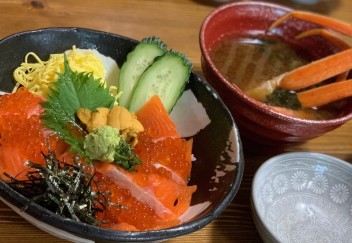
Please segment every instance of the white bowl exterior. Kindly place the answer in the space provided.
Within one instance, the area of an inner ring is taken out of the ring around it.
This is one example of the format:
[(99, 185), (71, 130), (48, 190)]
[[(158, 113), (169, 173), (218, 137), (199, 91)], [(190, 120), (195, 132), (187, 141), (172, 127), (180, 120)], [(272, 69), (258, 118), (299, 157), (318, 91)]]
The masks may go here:
[(274, 157), (263, 164), (256, 173), (253, 183), (252, 190), (252, 205), (255, 221), (258, 227), (259, 232), (265, 241), (294, 242), (351, 242), (352, 236), (352, 165), (344, 161), (323, 154), (313, 153), (298, 152), (296, 153), (288, 153)]

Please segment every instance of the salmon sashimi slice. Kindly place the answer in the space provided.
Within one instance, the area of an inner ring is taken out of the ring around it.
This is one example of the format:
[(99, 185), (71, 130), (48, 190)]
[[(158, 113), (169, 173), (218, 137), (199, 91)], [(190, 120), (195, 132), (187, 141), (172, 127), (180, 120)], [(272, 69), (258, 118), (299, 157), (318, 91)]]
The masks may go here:
[(145, 204), (154, 209), (157, 215), (162, 218), (172, 214), (172, 212), (167, 208), (152, 194), (148, 188), (143, 188), (133, 181), (133, 175), (136, 173), (130, 173), (119, 168), (113, 164), (101, 162), (102, 163), (96, 163), (95, 166), (96, 170), (102, 174), (106, 177), (108, 177), (114, 181), (120, 188), (127, 189), (130, 191), (131, 195), (139, 201)]
[[(179, 221), (178, 217), (184, 213), (189, 207), (192, 195), (196, 189), (196, 185), (190, 187), (185, 184), (181, 185), (171, 179), (161, 175), (155, 174), (147, 174), (139, 172), (129, 172), (119, 168), (112, 164), (100, 162), (95, 164), (96, 170), (105, 177), (111, 179), (113, 183), (109, 190), (113, 191), (117, 194), (112, 197), (120, 197), (119, 203), (126, 207), (119, 210), (115, 219), (115, 224), (126, 223), (141, 230), (140, 226), (144, 229), (153, 229), (168, 225), (177, 225)], [(145, 215), (145, 213), (150, 214), (149, 219), (141, 226), (143, 220), (141, 215)], [(122, 191), (127, 189), (128, 193)], [(144, 210), (144, 213), (139, 212)]]
[(160, 163), (156, 162), (155, 164), (154, 162), (154, 166), (157, 170), (159, 169), (163, 169), (171, 174), (171, 179), (177, 183), (181, 185), (184, 184), (186, 184), (185, 180), (182, 178), (175, 172), (168, 167)]
[(153, 96), (136, 114), (139, 121), (143, 124), (145, 131), (148, 135), (150, 137), (155, 140), (159, 140), (163, 139), (167, 137), (172, 138), (178, 138), (179, 136), (177, 131), (176, 124), (173, 122), (165, 108), (159, 96)]

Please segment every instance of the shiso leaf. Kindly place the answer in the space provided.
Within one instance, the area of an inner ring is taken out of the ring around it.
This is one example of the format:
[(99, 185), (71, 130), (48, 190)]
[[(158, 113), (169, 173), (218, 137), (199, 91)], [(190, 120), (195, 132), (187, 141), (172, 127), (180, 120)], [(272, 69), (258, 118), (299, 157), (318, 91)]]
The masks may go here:
[[(73, 72), (69, 66), (67, 59), (65, 54), (64, 59), (64, 65), (65, 69), (64, 73), (58, 73), (59, 77), (58, 81), (54, 83), (54, 87), (51, 89), (47, 100), (41, 104), (44, 109), (41, 119), (46, 127), (52, 130), (56, 133), (71, 146), (70, 149), (71, 152), (77, 152), (82, 157), (86, 158), (87, 161), (91, 161), (84, 148), (84, 143), (87, 132), (82, 128), (80, 123), (75, 114), (78, 109), (83, 108), (91, 110), (95, 110), (99, 107), (111, 108), (115, 102), (115, 98), (109, 94), (109, 89), (103, 86), (99, 80), (94, 78), (92, 73), (83, 73)], [(115, 163), (130, 171), (135, 170), (135, 166), (141, 164), (141, 162), (127, 142), (122, 141), (120, 146), (116, 149)]]
[(84, 108), (94, 110), (99, 107), (104, 107), (109, 108), (115, 103), (115, 98), (110, 95), (108, 90), (99, 80), (94, 78), (92, 73), (83, 73), (73, 72), (69, 66), (67, 59), (65, 54), (64, 61), (64, 65), (65, 69), (64, 73), (58, 73), (59, 77), (58, 81), (54, 83), (54, 87), (50, 89), (50, 93), (47, 100), (41, 104), (45, 111), (41, 118), (45, 126), (55, 132), (71, 146), (71, 151), (76, 152), (85, 157), (85, 153), (83, 147), (83, 136), (78, 135), (84, 132), (75, 116), (76, 111), (80, 108)]

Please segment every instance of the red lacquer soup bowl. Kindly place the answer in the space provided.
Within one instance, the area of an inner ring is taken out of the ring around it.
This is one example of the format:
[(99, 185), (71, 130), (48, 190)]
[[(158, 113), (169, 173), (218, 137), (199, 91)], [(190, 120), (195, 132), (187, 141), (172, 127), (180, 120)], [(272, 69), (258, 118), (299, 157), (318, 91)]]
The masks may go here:
[(238, 86), (230, 82), (214, 62), (214, 52), (219, 41), (227, 37), (238, 38), (249, 37), (254, 38), (268, 35), (303, 51), (313, 59), (318, 59), (336, 53), (339, 49), (321, 36), (314, 36), (302, 39), (296, 39), (295, 36), (303, 31), (320, 27), (309, 22), (292, 18), (286, 21), (269, 33), (268, 30), (270, 26), (277, 18), (293, 10), (283, 6), (265, 3), (251, 2), (236, 2), (219, 7), (209, 14), (202, 24), (200, 32), (200, 46), (202, 54), (202, 69), (207, 80), (217, 91), (231, 112), (239, 128), (245, 149), (253, 152), (264, 153), (280, 152), (287, 147), (304, 143), (308, 140), (319, 136), (340, 126), (352, 118), (352, 110), (351, 101), (347, 99), (339, 102), (334, 109), (334, 116), (326, 119), (318, 120), (299, 118), (279, 112), (268, 105), (258, 101), (245, 94)]

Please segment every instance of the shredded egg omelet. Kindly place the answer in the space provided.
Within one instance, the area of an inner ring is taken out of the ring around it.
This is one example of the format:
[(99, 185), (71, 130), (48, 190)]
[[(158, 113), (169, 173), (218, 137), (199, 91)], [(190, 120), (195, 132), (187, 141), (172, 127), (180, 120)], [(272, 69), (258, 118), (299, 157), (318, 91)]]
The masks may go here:
[[(20, 85), (24, 86), (28, 90), (33, 93), (46, 98), (53, 83), (57, 81), (58, 77), (57, 73), (64, 73), (64, 53), (58, 54), (51, 54), (49, 60), (43, 61), (33, 52), (28, 52), (24, 61), (13, 73), (14, 78), (17, 83), (14, 89), (14, 93)], [(95, 50), (91, 50), (77, 49), (74, 45), (72, 49), (65, 52), (70, 67), (73, 71), (90, 73), (91, 71), (95, 79), (100, 79), (100, 82), (104, 84), (105, 86), (107, 82), (111, 92), (116, 95), (117, 91), (118, 73), (119, 71), (116, 62), (110, 58), (102, 55)], [(30, 62), (33, 58), (36, 62)], [(114, 79), (108, 81), (105, 79)], [(105, 66), (109, 69), (110, 70), (106, 70)]]

